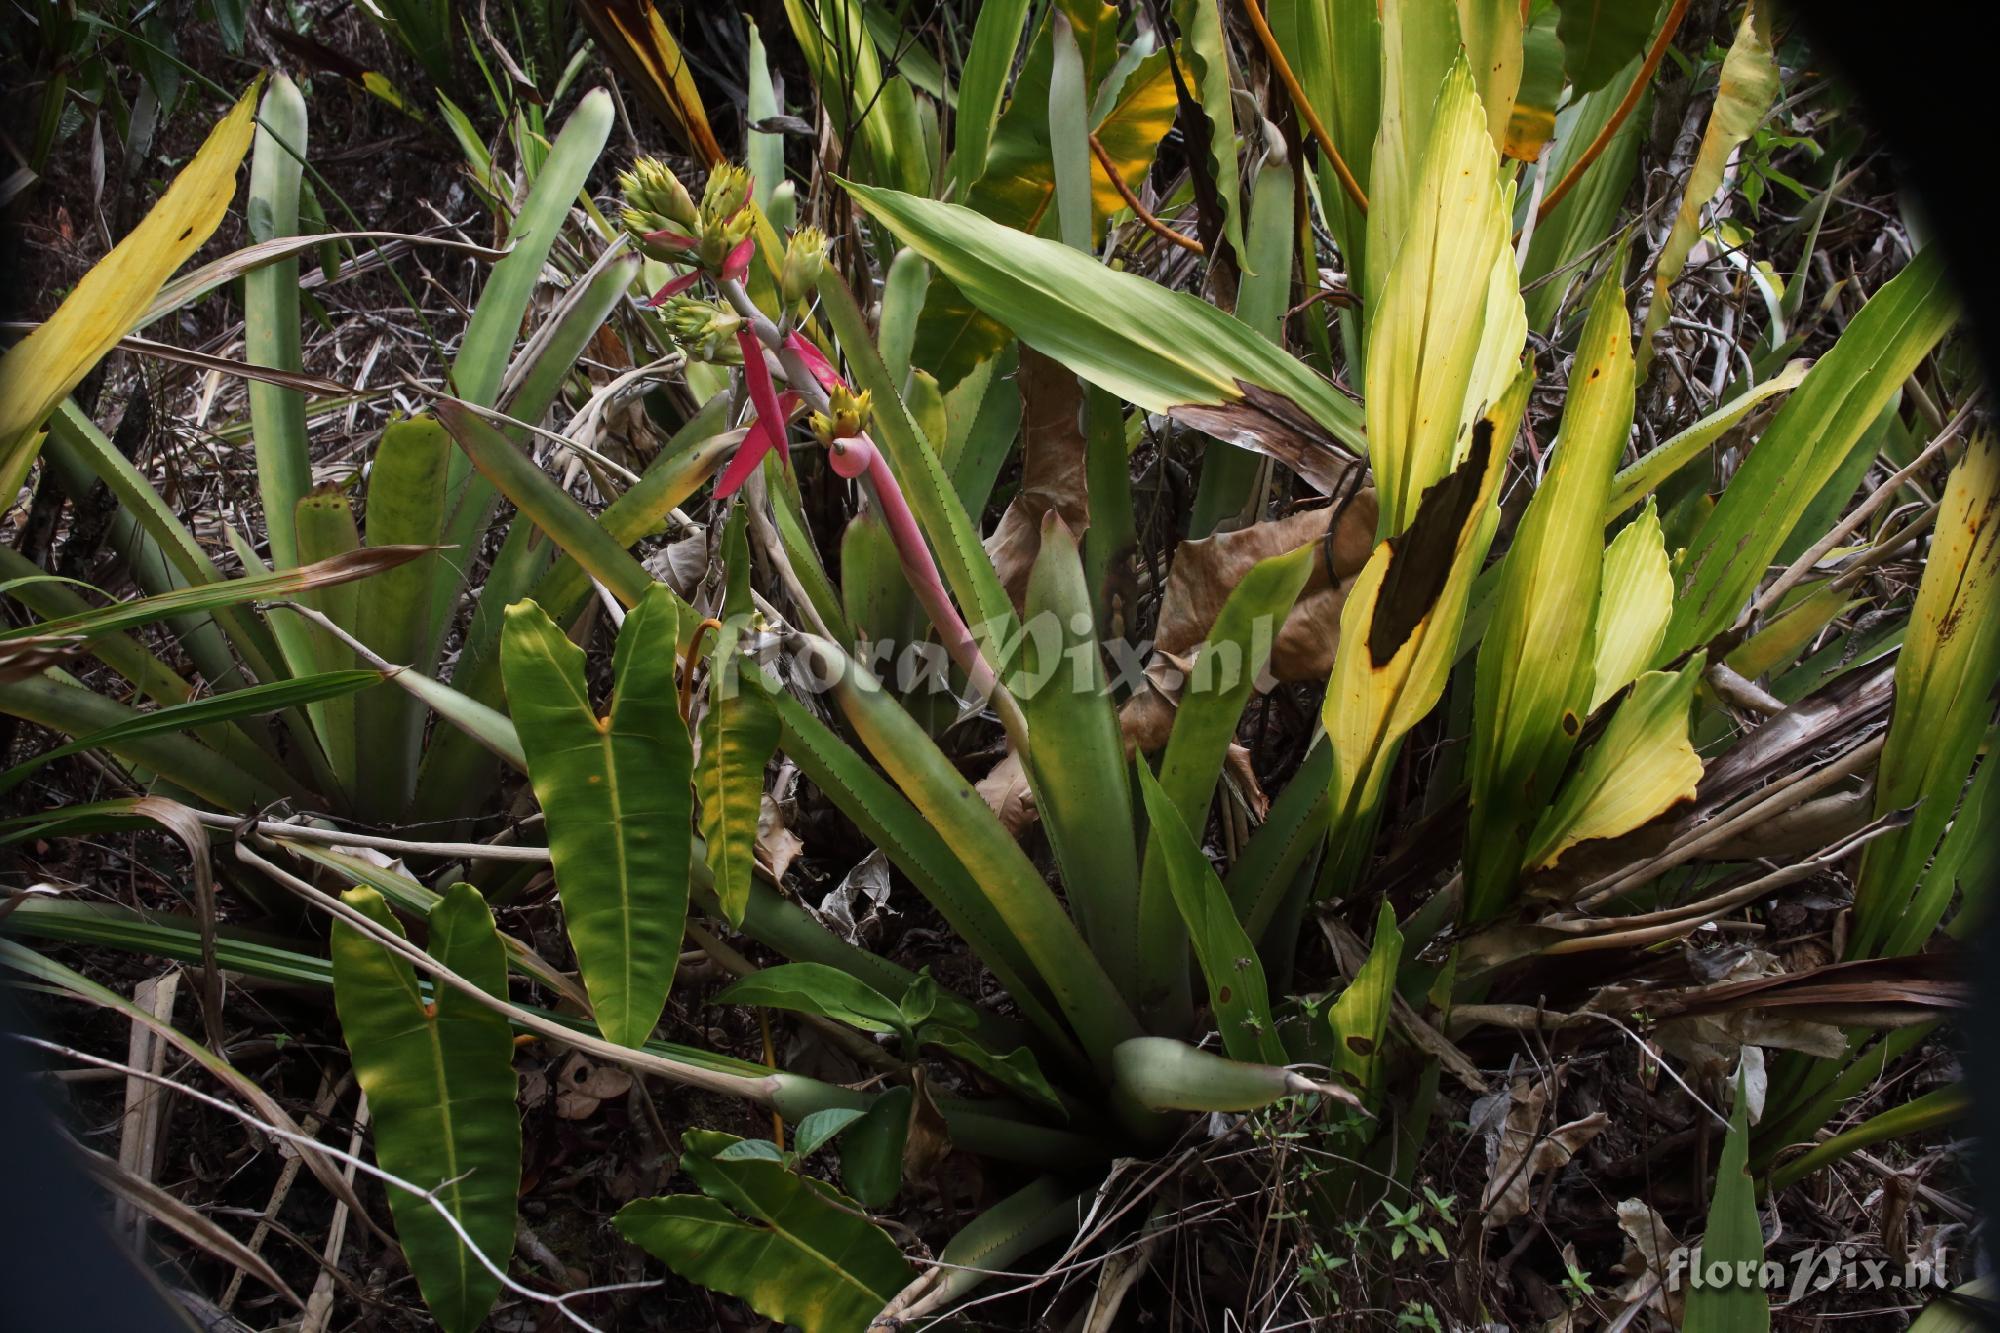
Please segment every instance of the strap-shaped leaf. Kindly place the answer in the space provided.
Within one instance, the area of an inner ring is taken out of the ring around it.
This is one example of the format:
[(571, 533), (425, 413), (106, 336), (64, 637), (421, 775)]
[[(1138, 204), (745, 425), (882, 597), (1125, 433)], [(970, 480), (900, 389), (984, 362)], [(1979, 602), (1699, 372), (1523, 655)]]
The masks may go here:
[[(1725, 1263), (1731, 1273), (1759, 1273), (1764, 1256), (1764, 1238), (1756, 1202), (1756, 1190), (1747, 1166), (1750, 1135), (1747, 1092), (1739, 1078), (1728, 1134), (1724, 1141), (1704, 1235), (1698, 1253), (1703, 1264)], [(1771, 1327), (1768, 1296), (1756, 1282), (1732, 1280), (1694, 1284), (1688, 1292), (1683, 1330), (1687, 1333), (1766, 1333)]]
[(1638, 675), (1654, 657), (1672, 613), (1673, 582), (1656, 505), (1650, 498), (1641, 513), (1619, 531), (1605, 549), (1594, 644), (1593, 683), (1587, 712), (1593, 712)]
[(1282, 1065), (1288, 1057), (1275, 1029), (1266, 979), (1254, 946), (1237, 919), (1229, 897), (1202, 850), (1157, 780), (1142, 761), (1138, 766), (1139, 780), (1154, 841), (1163, 861), (1165, 876), (1208, 985), (1211, 1007), (1225, 1047), (1231, 1058)]
[(1603, 565), (1603, 510), (1614, 468), (1628, 436), (1634, 409), (1634, 369), (1629, 324), (1619, 283), (1621, 264), (1614, 259), (1598, 289), (1579, 344), (1553, 460), (1529, 503), (1504, 562), (1496, 608), (1478, 655), (1469, 779), (1471, 798), (1465, 861), (1465, 916), (1473, 922), (1489, 919), (1511, 900), (1527, 834), (1556, 787), (1582, 726), (1595, 679), (1593, 639)]
[(532, 601), (509, 607), (502, 635), (502, 667), (510, 709), (527, 758), (531, 782), (547, 821), (551, 856), (569, 935), (599, 1028), (608, 1039), (630, 1046), (643, 1044), (660, 1017), (675, 969), (687, 910), (691, 845), (691, 745), (675, 694), (676, 613), (671, 592), (656, 584), (624, 622), (613, 658), (614, 691), (609, 713), (600, 720), (588, 701), (582, 653)]
[(686, 1195), (639, 1200), (625, 1206), (613, 1220), (620, 1233), (666, 1263), (676, 1273), (713, 1290), (741, 1297), (763, 1316), (811, 1333), (860, 1333), (912, 1275), (895, 1242), (861, 1213), (859, 1206), (824, 1184), (804, 1178), (775, 1161), (718, 1156), (739, 1139), (727, 1134), (693, 1131), (684, 1136), (683, 1166), (710, 1197)]
[[(430, 1191), (492, 1262), (504, 1268), (513, 1245), (521, 1150), (511, 1029), (506, 1017), (449, 987), (435, 987), (427, 1004), (412, 966), (354, 928), (337, 920), (331, 938), (336, 1007), (356, 1075), (372, 1110), (377, 1161), (390, 1173)], [(501, 1286), (427, 1200), (392, 1187), (388, 1195), (399, 1238), (427, 1305), (446, 1333), (470, 1333), (482, 1323)], [(489, 909), (476, 890), (463, 883), (452, 886), (430, 915), (430, 952), (439, 962), (497, 997), (506, 995), (506, 954)], [(343, 899), (383, 926), (402, 933), (384, 901), (373, 889), (355, 888)]]
[(1688, 708), (1706, 656), (1698, 653), (1680, 672), (1648, 672), (1638, 678), (1599, 739), (1577, 765), (1531, 835), (1524, 866), (1532, 870), (1549, 867), (1570, 847), (1587, 840), (1615, 837), (1632, 830), (1692, 795), (1704, 768), (1688, 738)]
[(1066, 245), (1013, 230), (966, 208), (849, 183), (847, 188), (873, 217), (922, 255), (975, 306), (1095, 385), (1154, 413), (1182, 405), (1233, 402), (1241, 396), (1238, 379), (1285, 394), (1352, 448), (1364, 448), (1358, 410), (1333, 387), (1240, 322), (1197, 298), (1106, 267)]
[(1382, 1047), (1395, 995), (1395, 986), (1404, 943), (1392, 904), (1385, 900), (1380, 907), (1369, 956), (1327, 1013), (1334, 1038), (1333, 1071), (1371, 1106), (1379, 1107), (1385, 1091), (1379, 1073), (1382, 1063)]
[(723, 548), (727, 582), (723, 608), (725, 623), (717, 637), (710, 674), (710, 698), (701, 725), (701, 753), (695, 776), (706, 859), (723, 912), (733, 926), (740, 927), (750, 895), (765, 767), (776, 749), (780, 732), (779, 720), (765, 693), (742, 682), (736, 651), (741, 627), (751, 610), (745, 511), (740, 500), (733, 506), (724, 534)]

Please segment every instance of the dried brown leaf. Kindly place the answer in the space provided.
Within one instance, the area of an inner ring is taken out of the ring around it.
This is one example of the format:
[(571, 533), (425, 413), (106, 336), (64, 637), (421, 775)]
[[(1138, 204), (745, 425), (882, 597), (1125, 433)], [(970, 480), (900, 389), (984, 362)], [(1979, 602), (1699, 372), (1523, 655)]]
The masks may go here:
[(1010, 599), (1018, 609), (1023, 605), (1029, 574), (1038, 554), (1045, 517), (1053, 511), (1076, 535), (1090, 524), (1086, 472), (1087, 439), (1082, 422), (1084, 396), (1078, 377), (1062, 364), (1023, 345), (1016, 380), (1023, 401), (1022, 432), (1022, 475), (1019, 488), (984, 547)]

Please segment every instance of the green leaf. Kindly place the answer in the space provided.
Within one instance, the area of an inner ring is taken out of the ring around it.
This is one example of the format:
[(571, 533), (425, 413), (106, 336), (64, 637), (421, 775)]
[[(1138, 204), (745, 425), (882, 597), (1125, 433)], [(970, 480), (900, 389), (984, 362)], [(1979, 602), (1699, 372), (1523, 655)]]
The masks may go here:
[[(1724, 1141), (1705, 1232), (1698, 1252), (1703, 1264), (1725, 1263), (1733, 1273), (1759, 1271), (1764, 1255), (1764, 1238), (1756, 1204), (1755, 1187), (1747, 1168), (1749, 1140), (1748, 1097), (1739, 1078), (1728, 1133)], [(1683, 1333), (1769, 1333), (1770, 1316), (1768, 1296), (1756, 1283), (1731, 1280), (1727, 1283), (1691, 1285), (1687, 1295)]]
[(898, 1086), (885, 1090), (846, 1135), (841, 1148), (841, 1178), (849, 1193), (861, 1204), (874, 1210), (889, 1207), (901, 1189), (905, 1148), (915, 1097), (910, 1086)]
[[(1224, 209), (1223, 235), (1237, 255), (1244, 254), (1242, 190), (1239, 175), (1238, 150), (1226, 38), (1219, 0), (1174, 0), (1174, 21), (1182, 34), (1187, 73), (1208, 124), (1207, 164)], [(1250, 271), (1262, 272), (1254, 263)]]
[(1238, 921), (1227, 894), (1190, 830), (1142, 760), (1138, 766), (1140, 787), (1174, 901), (1178, 907), (1208, 986), (1211, 1006), (1225, 1048), (1232, 1058), (1282, 1065), (1287, 1057), (1272, 1016), (1268, 986), (1254, 946)]
[(1092, 383), (1153, 413), (1179, 405), (1224, 403), (1241, 397), (1238, 379), (1284, 394), (1349, 446), (1364, 448), (1358, 410), (1327, 383), (1234, 318), (1195, 297), (1105, 267), (1068, 246), (1015, 231), (964, 208), (850, 183), (845, 186), (875, 219), (923, 256), (977, 308)]
[(1381, 507), (1380, 536), (1397, 535), (1410, 525), (1424, 492), (1449, 473), (1461, 458), (1469, 427), (1519, 370), (1519, 350), (1526, 331), (1506, 244), (1509, 232), (1483, 112), (1470, 72), (1462, 59), (1454, 62), (1437, 101), (1433, 128), (1411, 191), (1402, 232), (1388, 233), (1371, 212), (1371, 249), (1393, 252), (1381, 296), (1370, 313), (1365, 382), (1368, 439)]
[(766, 1160), (718, 1160), (716, 1154), (736, 1140), (731, 1135), (688, 1133), (682, 1164), (711, 1197), (679, 1196), (633, 1201), (613, 1219), (621, 1234), (665, 1262), (676, 1273), (713, 1290), (741, 1297), (762, 1316), (812, 1333), (859, 1333), (908, 1281), (912, 1273), (893, 1240), (839, 1193)]
[(1921, 950), (1950, 901), (1951, 878), (1943, 875), (1922, 883), (1925, 867), (1952, 817), (1991, 713), (1991, 692), (2000, 676), (2000, 536), (1995, 536), (1994, 511), (2000, 504), (2000, 440), (1982, 427), (1951, 474), (1938, 514), (1936, 530), (1896, 667), (1894, 708), (1876, 775), (1875, 813), (1879, 816), (1914, 805), (1911, 821), (1867, 845), (1856, 880), (1850, 958)]
[(793, 1131), (792, 1152), (795, 1159), (801, 1161), (834, 1139), (865, 1114), (861, 1109), (849, 1107), (832, 1107), (810, 1114), (798, 1122)]
[[(1152, 1002), (1142, 994), (1142, 981), (1160, 982), (1177, 965), (1184, 974), (1184, 948), (1171, 936), (1161, 942), (1134, 930), (1139, 914), (1139, 855), (1134, 841), (1133, 808), (1124, 743), (1101, 665), (1090, 595), (1075, 539), (1052, 509), (1042, 525), (1041, 545), (1030, 574), (1025, 604), (1028, 633), (1016, 682), (1030, 737), (1027, 772), (1080, 932), (1124, 996), (1142, 1007)], [(1167, 956), (1167, 966), (1147, 966), (1147, 948), (1158, 944)]]
[(1615, 475), (1607, 510), (1607, 521), (1658, 490), (1666, 481), (1744, 419), (1758, 405), (1774, 395), (1789, 392), (1800, 384), (1811, 366), (1808, 360), (1793, 360), (1777, 375), (1739, 394), (1708, 415), (1661, 444)]
[[(1588, 254), (1611, 234), (1636, 170), (1644, 128), (1649, 125), (1652, 91), (1649, 84), (1636, 107), (1615, 130), (1596, 160), (1587, 166), (1573, 188), (1535, 226), (1520, 274), (1530, 326), (1538, 332), (1550, 331)], [(1543, 154), (1535, 170), (1552, 187), (1577, 163), (1614, 116), (1643, 59), (1636, 54), (1608, 86), (1572, 99), (1556, 120), (1555, 152)], [(1531, 190), (1519, 200), (1517, 220), (1525, 223)]]
[[(521, 1150), (511, 1029), (506, 1017), (449, 987), (436, 987), (426, 1004), (411, 965), (345, 922), (336, 921), (332, 933), (335, 1004), (357, 1077), (373, 1114), (376, 1157), (383, 1169), (432, 1193), (487, 1257), (504, 1272), (513, 1248)], [(403, 1250), (431, 1313), (448, 1333), (470, 1333), (483, 1322), (501, 1286), (427, 1200), (392, 1187), (387, 1194)], [(506, 996), (506, 954), (485, 902), (470, 885), (456, 884), (430, 916), (431, 953), (440, 963), (499, 999)], [(400, 936), (401, 928), (375, 890), (357, 888), (344, 895), (346, 903)]]
[(875, 1033), (894, 1033), (906, 1029), (898, 1004), (867, 984), (833, 967), (802, 961), (769, 966), (736, 981), (715, 996), (714, 1003), (754, 1005), (816, 1015)]
[[(1591, 674), (1593, 682), (1586, 717), (1639, 675), (1654, 658), (1672, 612), (1673, 581), (1656, 507), (1650, 499), (1640, 514), (1623, 527), (1605, 548)], [(1762, 670), (1745, 673), (1754, 679)]]
[(1317, 1084), (1282, 1067), (1238, 1061), (1165, 1037), (1137, 1037), (1121, 1043), (1113, 1050), (1112, 1068), (1117, 1089), (1141, 1106), (1153, 1111), (1242, 1111), (1258, 1109), (1285, 1097), (1319, 1092), (1352, 1102), (1352, 1095), (1332, 1085)]
[(1531, 834), (1523, 864), (1530, 871), (1552, 866), (1567, 849), (1583, 841), (1621, 836), (1692, 796), (1704, 769), (1688, 737), (1688, 708), (1706, 660), (1700, 653), (1678, 672), (1648, 672), (1639, 676), (1598, 740), (1575, 767)]
[(833, 696), (862, 742), (921, 815), (941, 835), (997, 913), (1016, 951), (1026, 956), (1091, 1055), (1103, 1058), (1117, 1041), (1137, 1032), (1137, 1023), (1124, 999), (1026, 854), (921, 726), (837, 646), (810, 637), (806, 642), (807, 662), (822, 680), (831, 680)]
[(987, 1045), (965, 1032), (952, 1027), (929, 1024), (922, 1033), (923, 1041), (962, 1059), (1012, 1092), (1064, 1114), (1067, 1108), (1042, 1071), (1032, 1049), (1026, 1046), (1018, 1046), (1003, 1055), (994, 1053)]
[(712, 658), (710, 697), (700, 728), (701, 752), (695, 775), (705, 855), (724, 914), (732, 926), (740, 927), (751, 891), (765, 768), (778, 744), (781, 726), (765, 694), (743, 684), (736, 659), (737, 628), (750, 611), (748, 551), (744, 533), (746, 514), (740, 502), (732, 508), (723, 543), (728, 585), (723, 611), (728, 620), (719, 635)]
[[(308, 457), (304, 396), (299, 390), (256, 379), (247, 383), (258, 477), (273, 565), (281, 570), (299, 563), (293, 517), (298, 502), (312, 489), (311, 463)], [(299, 195), (307, 143), (307, 106), (296, 85), (280, 71), (273, 75), (258, 110), (246, 213), (251, 241), (261, 243), (298, 233)], [(249, 271), (243, 277), (244, 357), (249, 364), (295, 373), (301, 372), (299, 264), (294, 255)]]
[(1565, 72), (1578, 95), (1605, 87), (1625, 64), (1643, 52), (1654, 32), (1660, 0), (1555, 0), (1559, 14), (1557, 31), (1563, 47)]
[(1918, 364), (1956, 320), (1957, 310), (1940, 258), (1927, 248), (1869, 299), (1776, 415), (1676, 564), (1677, 602), (1658, 660), (1670, 660), (1732, 625), (1805, 509)]
[(988, 151), (1029, 8), (1029, 0), (994, 0), (978, 7), (971, 43), (958, 82), (958, 113), (954, 120), (952, 170), (958, 200), (968, 199), (973, 185), (984, 172)]
[(317, 674), (247, 688), (138, 713), (122, 721), (43, 752), (0, 774), (0, 792), (5, 792), (50, 761), (97, 748), (118, 749), (121, 744), (146, 737), (191, 732), (214, 723), (239, 717), (260, 715), (321, 700), (345, 697), (382, 681), (375, 671), (352, 670)]
[(920, 193), (928, 192), (929, 171), (921, 137), (899, 142), (897, 119), (874, 41), (868, 36), (859, 0), (785, 0), (785, 11), (821, 102), (839, 140), (853, 143), (869, 179), (883, 185)]
[(532, 601), (509, 607), (502, 637), (502, 663), (510, 709), (527, 758), (532, 785), (547, 821), (550, 851), (569, 936), (601, 1031), (609, 1040), (636, 1047), (649, 1036), (665, 1005), (679, 953), (688, 898), (691, 845), (691, 747), (675, 692), (676, 613), (671, 592), (657, 584), (625, 621), (613, 658), (613, 699), (607, 717), (597, 718), (586, 691), (583, 654)]
[(1634, 368), (1630, 330), (1619, 275), (1622, 265), (1614, 259), (1599, 286), (1573, 362), (1561, 428), (1546, 475), (1536, 487), (1503, 564), (1497, 604), (1479, 649), (1469, 770), (1470, 808), (1466, 837), (1464, 917), (1475, 924), (1491, 919), (1511, 903), (1528, 832), (1554, 793), (1588, 712), (1595, 676), (1594, 637), (1604, 556), (1602, 515), (1613, 472), (1629, 435), (1634, 409)]
[(1871, 1116), (1856, 1125), (1817, 1143), (1810, 1149), (1787, 1160), (1770, 1173), (1769, 1188), (1773, 1191), (1784, 1190), (1823, 1166), (1842, 1159), (1873, 1144), (1932, 1130), (1959, 1121), (1971, 1110), (1971, 1097), (1965, 1085), (1952, 1083)]
[[(1279, 630), (1320, 557), (1318, 545), (1309, 544), (1293, 552), (1261, 560), (1231, 591), (1193, 662), (1159, 766), (1158, 783), (1186, 830), (1205, 829), (1214, 792), (1243, 710), (1268, 662)], [(1148, 954), (1183, 955), (1186, 947), (1178, 901), (1166, 882), (1164, 855), (1157, 826), (1147, 837), (1139, 903), (1140, 932)], [(1238, 912), (1250, 905), (1238, 899)]]
[(1327, 1013), (1334, 1039), (1332, 1067), (1336, 1075), (1359, 1093), (1370, 1107), (1380, 1107), (1385, 1097), (1382, 1052), (1395, 995), (1395, 985), (1404, 943), (1392, 905), (1386, 899), (1380, 907), (1368, 958)]
[[(374, 550), (396, 544), (434, 546), (444, 533), (447, 467), (454, 455), (447, 432), (434, 420), (421, 417), (391, 423), (379, 442), (369, 477), (366, 516), (366, 542)], [(379, 824), (407, 818), (421, 752), (426, 711), (417, 697), (398, 689), (362, 696), (356, 707), (356, 749), (361, 772), (355, 797), (364, 817)], [(425, 668), (435, 635), (431, 619), (433, 582), (443, 553), (433, 552), (379, 577), (357, 602), (354, 625), (356, 636), (393, 665)]]

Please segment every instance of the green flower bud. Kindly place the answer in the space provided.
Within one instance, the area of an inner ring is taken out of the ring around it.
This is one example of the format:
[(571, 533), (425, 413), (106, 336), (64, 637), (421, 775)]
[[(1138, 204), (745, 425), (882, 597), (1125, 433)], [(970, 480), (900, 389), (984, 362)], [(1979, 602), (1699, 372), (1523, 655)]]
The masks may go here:
[(751, 192), (751, 178), (746, 168), (732, 164), (722, 164), (714, 168), (709, 175), (701, 208), (701, 221), (704, 232), (734, 218), (743, 211)]
[(743, 321), (733, 310), (698, 298), (681, 296), (672, 298), (660, 308), (669, 335), (693, 358), (708, 361), (728, 361), (741, 358), (734, 336)]
[(827, 238), (817, 227), (806, 226), (793, 233), (789, 238), (783, 263), (780, 282), (783, 301), (789, 306), (805, 299), (814, 289), (824, 266)]

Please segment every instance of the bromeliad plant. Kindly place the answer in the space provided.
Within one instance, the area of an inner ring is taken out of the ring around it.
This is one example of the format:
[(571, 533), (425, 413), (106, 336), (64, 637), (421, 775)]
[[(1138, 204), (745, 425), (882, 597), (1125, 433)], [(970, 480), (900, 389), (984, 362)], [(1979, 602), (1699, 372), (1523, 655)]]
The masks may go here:
[[(1525, 1028), (1569, 1051), (1643, 1031), (1726, 1144), (1706, 1228), (1714, 1258), (1758, 1258), (1757, 1193), (1957, 1110), (1940, 1098), (1795, 1151), (1924, 1035), (1954, 993), (1920, 951), (1970, 919), (1975, 843), (2000, 787), (1979, 756), (2000, 663), (1999, 451), (1934, 351), (1955, 317), (1935, 258), (1919, 252), (1803, 367), (1801, 311), (1775, 295), (1769, 342), (1707, 394), (1661, 387), (1681, 280), (1732, 151), (1764, 120), (1780, 84), (1768, 14), (1745, 7), (1675, 224), (1658, 249), (1618, 221), (1648, 90), (1687, 5), (1635, 25), (1591, 5), (1247, 4), (1244, 42), (1215, 0), (1164, 5), (1141, 35), (1110, 5), (988, 3), (954, 83), (851, 0), (788, 0), (787, 12), (849, 173), (815, 226), (783, 226), (782, 145), (753, 128), (747, 169), (721, 162), (683, 67), (625, 51), (709, 174), (699, 197), (662, 161), (627, 170), (618, 230), (581, 190), (610, 130), (608, 98), (587, 95), (545, 157), (430, 415), (390, 426), (373, 458), (363, 545), (347, 498), (311, 488), (286, 260), (252, 273), (252, 412), (273, 573), (228, 580), (72, 404), (51, 417), (45, 465), (106, 478), (125, 502), (150, 597), (93, 612), (18, 558), (8, 589), (37, 612), (0, 705), (115, 755), (147, 797), (37, 817), (18, 832), (158, 818), (195, 848), (202, 911), (178, 924), (27, 900), (9, 928), (331, 985), (385, 1168), (421, 1192), (391, 1196), (404, 1253), (442, 1327), (476, 1328), (501, 1290), (521, 1161), (508, 1028), (777, 1114), (769, 1141), (691, 1128), (679, 1162), (697, 1190), (627, 1204), (616, 1227), (683, 1276), (814, 1333), (937, 1312), (1077, 1221), (1114, 1158), (1160, 1153), (1210, 1114), (1278, 1113), (1314, 1126), (1338, 1164), (1312, 1173), (1298, 1216), (1324, 1240), (1370, 1215), (1414, 1229), (1425, 1139), (1454, 1096), (1499, 1096), (1496, 1168), (1467, 1240), (1516, 1224), (1535, 1181), (1604, 1127), (1542, 1118), (1548, 1089), (1491, 1081)], [(779, 754), (890, 863), (970, 953), (964, 992), (860, 945), (790, 897), (758, 840), (769, 766)], [(684, 386), (695, 409), (674, 439), (593, 518), (571, 483), (610, 498), (624, 470), (591, 446), (609, 391), (592, 392), (565, 431), (542, 425), (607, 319), (661, 353), (643, 372)], [(789, 1014), (869, 1078), (852, 1088), (661, 1040), (685, 942), (737, 979), (712, 1002)], [(1029, 1181), (918, 1270), (873, 1219), (952, 1147), (1029, 1167)], [(1770, 953), (1697, 948), (1717, 923), (1842, 864), (1859, 853), (1842, 959), (1786, 971)], [(278, 887), (335, 921), (327, 957), (237, 938), (216, 927), (204, 830), (227, 827), (246, 892)], [(539, 814), (498, 843), (416, 842), (236, 815), (282, 796), (301, 814), (471, 828), (503, 765), (524, 775)], [(1325, 686), (1287, 785), (1265, 810), (1244, 718), (1274, 686)], [(304, 117), (272, 85), (251, 177), (275, 238), (290, 232)], [(670, 589), (631, 553), (716, 473), (707, 577)], [(1197, 440), (1201, 474), (1169, 562), (1140, 562), (1140, 504), (1180, 439)], [(542, 865), (551, 870), (575, 977), (493, 917)], [(204, 610), (200, 696), (123, 629)], [(91, 652), (161, 706), (143, 713), (73, 687), (35, 653)], [(1909, 615), (1855, 616), (1873, 575), (1911, 551), (1934, 531)], [(1739, 1329), (1769, 1318), (1756, 1292), (1688, 1302), (1688, 1328)], [(1319, 220), (1346, 273), (1337, 324), (1300, 316), (1320, 284)], [(1191, 151), (1185, 186), (1146, 202), (1157, 143), (1177, 123)], [(1268, 70), (1283, 129), (1238, 125), (1245, 60)], [(553, 256), (570, 288), (517, 353), (521, 317)], [(991, 535), (981, 523), (1018, 436), (1023, 481)], [(754, 125), (779, 112), (758, 41), (747, 77)], [(978, 784), (961, 771), (992, 717), (1005, 755)], [(12, 943), (4, 956), (42, 983), (101, 996)], [(934, 638), (942, 656), (913, 680), (876, 667)], [(516, 515), (462, 608), (502, 497)], [(834, 560), (807, 515), (853, 509)], [(8, 460), (28, 467), (38, 420), (9, 421)], [(597, 605), (618, 625), (607, 663), (593, 665)], [(843, 1190), (805, 1169), (837, 1145)], [(1152, 657), (1136, 650), (1141, 605), (1157, 608)], [(1905, 384), (1954, 413), (1903, 412)], [(1201, 295), (1177, 289), (1189, 254), (1203, 259)], [(284, 739), (238, 724), (278, 712)]]

